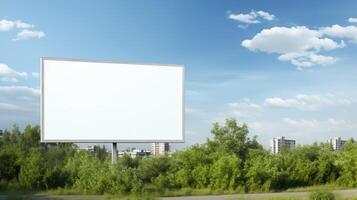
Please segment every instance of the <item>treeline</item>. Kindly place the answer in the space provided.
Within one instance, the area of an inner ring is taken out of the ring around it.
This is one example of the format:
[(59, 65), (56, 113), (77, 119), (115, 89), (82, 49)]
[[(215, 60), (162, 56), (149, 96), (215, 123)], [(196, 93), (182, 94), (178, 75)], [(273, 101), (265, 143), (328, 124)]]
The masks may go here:
[(27, 126), (22, 134), (16, 125), (11, 131), (5, 131), (0, 141), (0, 190), (43, 190), (65, 188), (85, 193), (136, 194), (151, 192), (161, 193), (165, 191), (186, 188), (199, 189), (208, 188), (214, 191), (248, 192), (267, 191), (280, 191), (288, 188), (324, 184), (330, 183), (348, 187), (357, 187), (357, 143), (350, 141), (338, 152), (333, 151), (328, 144), (318, 144), (299, 146), (291, 150), (284, 151), (280, 154), (276, 155), (271, 154), (268, 150), (264, 150), (254, 137), (248, 138), (248, 129), (246, 125), (239, 126), (234, 119), (227, 119), (224, 125), (214, 124), (212, 130), (213, 137), (200, 145), (194, 145), (172, 155), (168, 156), (146, 157), (133, 159), (127, 156), (119, 159), (115, 165), (111, 164), (110, 156), (104, 153), (103, 149), (97, 149), (94, 154), (84, 150), (79, 150), (75, 144), (40, 144), (40, 130), (38, 126), (33, 127)]

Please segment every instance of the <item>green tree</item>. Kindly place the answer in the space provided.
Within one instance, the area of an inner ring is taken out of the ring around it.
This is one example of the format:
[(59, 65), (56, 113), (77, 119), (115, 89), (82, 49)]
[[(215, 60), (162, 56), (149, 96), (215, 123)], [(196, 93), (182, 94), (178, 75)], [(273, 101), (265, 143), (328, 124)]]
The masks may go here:
[(8, 146), (5, 148), (1, 148), (0, 151), (0, 180), (4, 180), (7, 182), (14, 179), (17, 179), (18, 173), (19, 175), (21, 165), (20, 165), (19, 161), (19, 157), (21, 157), (21, 152), (17, 147), (13, 146)]
[(248, 154), (248, 149), (251, 147), (258, 148), (262, 148), (256, 141), (256, 137), (253, 137), (252, 141), (248, 136), (249, 130), (248, 132), (248, 127), (245, 123), (240, 127), (235, 119), (226, 119), (225, 124), (222, 128), (218, 123), (214, 123), (213, 127), (211, 131), (214, 137), (213, 141), (209, 140), (208, 143), (210, 147), (215, 150), (222, 151), (228, 153), (233, 153), (237, 155), (240, 159), (245, 160)]
[(41, 168), (42, 164), (42, 160), (41, 155), (38, 149), (34, 148), (32, 150), (31, 148), (29, 155), (23, 159), (19, 176), (19, 180), (21, 185), (25, 188), (30, 189), (40, 189), (42, 185), (42, 178), (43, 172)]
[(357, 143), (355, 143), (351, 141), (350, 141), (346, 144), (345, 144), (336, 161), (335, 162), (337, 166), (340, 170), (339, 169), (340, 176), (338, 179), (338, 183), (344, 186), (352, 187), (356, 187), (357, 185)]
[(235, 190), (240, 182), (243, 174), (241, 172), (238, 166), (240, 166), (241, 162), (241, 160), (234, 155), (221, 155), (223, 156), (213, 163), (210, 174), (211, 176), (211, 188), (215, 189), (228, 190)]

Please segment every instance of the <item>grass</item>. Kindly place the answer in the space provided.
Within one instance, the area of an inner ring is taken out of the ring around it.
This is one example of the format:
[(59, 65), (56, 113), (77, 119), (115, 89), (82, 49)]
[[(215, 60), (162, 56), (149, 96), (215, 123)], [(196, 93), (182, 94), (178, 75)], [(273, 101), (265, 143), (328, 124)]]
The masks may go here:
[[(39, 192), (36, 194), (43, 195), (83, 195), (84, 193), (80, 191), (73, 189), (63, 188), (59, 188), (57, 189), (52, 189), (44, 191)], [(84, 194), (87, 195), (92, 195), (90, 194)]]
[[(233, 198), (233, 199), (238, 200), (280, 200), (308, 200), (309, 194), (310, 192), (321, 191), (330, 191), (334, 190), (347, 189), (347, 188), (337, 186), (335, 185), (330, 184), (326, 185), (320, 185), (305, 187), (287, 189), (284, 194), (278, 193), (264, 193), (244, 194), (239, 191), (232, 191), (212, 190), (208, 188), (204, 189), (200, 189), (184, 188), (177, 190), (164, 190), (160, 191), (154, 190), (148, 190), (144, 193), (139, 195), (112, 195), (108, 194), (102, 195), (96, 195), (92, 193), (80, 191), (68, 188), (60, 188), (37, 192), (32, 191), (15, 191), (11, 190), (3, 192), (0, 191), (0, 195), (6, 195), (10, 199), (30, 199), (34, 196), (54, 196), (59, 195), (63, 196), (68, 195), (83, 195), (83, 199), (92, 199), (115, 200), (119, 200), (123, 199), (128, 200), (142, 199), (145, 200), (158, 199), (158, 197), (168, 197), (189, 196), (212, 195), (242, 194)], [(349, 197), (339, 196), (339, 192), (336, 192), (336, 200), (357, 200), (357, 196), (355, 197)], [(297, 196), (293, 194), (289, 194), (289, 192), (308, 192)]]
[(167, 197), (186, 196), (191, 196), (210, 195), (217, 195), (232, 194), (236, 194), (240, 192), (236, 191), (230, 191), (216, 190), (212, 190), (208, 188), (201, 189), (185, 188), (181, 188), (183, 189), (175, 190), (165, 190), (159, 195), (162, 197)]
[(273, 197), (266, 199), (269, 200), (299, 200), (302, 198), (299, 198), (291, 196), (288, 196), (284, 197)]
[(340, 186), (333, 184), (327, 184), (323, 185), (318, 185), (302, 187), (295, 188), (291, 188), (285, 191), (290, 192), (305, 192), (322, 191), (339, 190), (346, 189), (350, 189), (352, 188), (348, 188)]

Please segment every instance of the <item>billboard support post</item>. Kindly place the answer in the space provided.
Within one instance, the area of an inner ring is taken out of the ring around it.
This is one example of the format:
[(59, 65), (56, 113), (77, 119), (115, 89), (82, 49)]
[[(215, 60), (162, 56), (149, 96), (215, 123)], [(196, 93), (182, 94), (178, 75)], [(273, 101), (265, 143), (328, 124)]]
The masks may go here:
[(117, 147), (117, 143), (112, 143), (112, 164), (115, 164), (117, 160), (118, 152)]

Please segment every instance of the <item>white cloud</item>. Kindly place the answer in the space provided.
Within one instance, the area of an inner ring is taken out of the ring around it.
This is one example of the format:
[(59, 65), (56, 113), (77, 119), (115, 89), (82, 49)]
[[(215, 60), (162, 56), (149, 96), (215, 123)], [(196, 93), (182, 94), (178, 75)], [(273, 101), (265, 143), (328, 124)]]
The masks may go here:
[(289, 118), (284, 118), (283, 121), (285, 123), (296, 127), (303, 128), (327, 128), (327, 129), (340, 126), (345, 126), (349, 124), (349, 121), (343, 120), (339, 120), (332, 118), (330, 118), (326, 120), (320, 120), (318, 121), (314, 119), (310, 120), (302, 119), (298, 120)]
[(299, 94), (301, 95), (297, 95), (293, 98), (288, 98), (286, 99), (277, 97), (271, 98), (267, 98), (265, 101), (264, 105), (269, 107), (286, 108), (292, 108), (300, 110), (316, 110), (327, 106), (344, 105), (348, 105), (352, 103), (349, 99), (338, 97), (334, 95), (330, 94), (326, 95), (307, 95)]
[(307, 120), (303, 119), (299, 120), (295, 120), (290, 118), (284, 118), (283, 121), (288, 124), (293, 126), (300, 127), (308, 127), (313, 128), (318, 126), (319, 124), (319, 122), (315, 120)]
[(264, 11), (258, 11), (257, 14), (266, 20), (271, 21), (275, 19), (275, 16), (274, 15)]
[(20, 20), (13, 21), (11, 20), (2, 19), (1, 21), (0, 19), (0, 31), (4, 32), (6, 31), (10, 31), (15, 29), (19, 29), (20, 31), (19, 33), (18, 31), (16, 38), (12, 39), (15, 40), (22, 40), (26, 39), (35, 38), (39, 39), (45, 36), (45, 33), (41, 31), (29, 30), (30, 29), (34, 28), (34, 25), (24, 22)]
[(17, 95), (18, 93), (19, 97), (23, 95), (29, 96), (36, 97), (40, 96), (40, 90), (38, 89), (26, 86), (0, 86), (0, 94), (5, 96), (6, 95)]
[(241, 29), (247, 29), (248, 27), (247, 23), (246, 25), (239, 24), (237, 27)]
[(27, 86), (0, 86), (0, 127), (4, 128), (9, 127), (14, 123), (18, 124), (22, 126), (26, 124), (39, 124), (40, 108), (40, 89), (34, 88)]
[(19, 20), (17, 20), (16, 22), (15, 20), (16, 27), (20, 29), (27, 29), (35, 27), (34, 26), (34, 25), (23, 22)]
[(262, 110), (261, 106), (255, 103), (251, 102), (251, 100), (246, 98), (242, 101), (238, 102), (234, 102), (228, 103), (229, 109), (230, 107), (229, 114), (235, 115), (233, 116), (241, 118), (255, 117), (260, 115)]
[(327, 36), (345, 39), (348, 39), (350, 42), (357, 43), (357, 26), (349, 25), (351, 26), (345, 26), (345, 27), (335, 24), (337, 25), (335, 25), (328, 27), (324, 27), (320, 28), (319, 32)]
[[(30, 111), (38, 112), (39, 106), (39, 101), (40, 91), (39, 89), (33, 88), (26, 86), (0, 86), (0, 110), (13, 111), (22, 111), (20, 112), (27, 111), (25, 112)], [(0, 118), (5, 116), (0, 114)], [(18, 113), (19, 116), (24, 113)]]
[(231, 19), (241, 22), (245, 23), (252, 24), (260, 23), (260, 21), (255, 18), (257, 18), (256, 14), (251, 12), (252, 13), (246, 14), (231, 14), (227, 17), (230, 19)]
[(0, 80), (4, 82), (18, 82), (18, 78), (25, 78), (27, 77), (27, 73), (25, 72), (19, 72), (9, 67), (8, 65), (4, 64), (0, 64)]
[(258, 33), (251, 39), (242, 41), (241, 45), (246, 48), (252, 51), (259, 51), (269, 53), (276, 53), (281, 55), (277, 58), (282, 61), (289, 61), (299, 69), (308, 68), (317, 65), (326, 65), (335, 63), (336, 59), (330, 56), (326, 56), (318, 54), (321, 50), (330, 51), (339, 48), (341, 48), (345, 46), (344, 42), (338, 43), (329, 38), (324, 38), (322, 33), (319, 31), (310, 29), (304, 26), (298, 26), (294, 27), (275, 27), (268, 29), (264, 29), (259, 33)]
[(260, 105), (253, 103), (248, 99), (244, 99), (244, 101), (240, 102), (236, 102), (228, 103), (228, 106), (232, 108), (245, 109), (259, 109), (261, 108)]
[(4, 19), (2, 20), (0, 20), (0, 31), (9, 31), (16, 28), (19, 29), (24, 29), (33, 28), (34, 26), (34, 25), (26, 23), (20, 20), (13, 21)]
[(8, 31), (14, 28), (14, 23), (11, 21), (5, 20), (1, 20), (0, 23), (0, 31)]
[(327, 121), (328, 123), (334, 126), (345, 125), (349, 122), (348, 121), (342, 120), (338, 120), (333, 118), (329, 118)]
[(35, 31), (24, 29), (26, 30), (23, 30), (17, 34), (17, 37), (12, 40), (24, 40), (28, 39), (35, 38), (39, 39), (45, 36), (45, 33), (41, 31)]
[(256, 24), (261, 22), (260, 19), (265, 19), (263, 20), (271, 21), (275, 19), (275, 17), (274, 15), (264, 11), (256, 11), (252, 10), (250, 13), (246, 14), (238, 13), (240, 14), (229, 14), (228, 18), (231, 19), (244, 23), (249, 24)]
[(267, 98), (265, 101), (265, 105), (272, 107), (283, 107), (288, 108), (295, 107), (300, 103), (295, 99), (284, 99), (276, 97), (274, 98)]
[(352, 18), (352, 17), (348, 19), (348, 22), (353, 23), (357, 23), (357, 18)]
[(302, 26), (287, 28), (289, 27), (275, 27), (268, 29), (264, 29), (259, 33), (254, 36), (252, 40), (245, 40), (242, 42), (242, 46), (247, 48), (250, 50), (255, 51), (257, 50), (270, 53), (277, 53), (281, 54), (292, 53), (299, 54), (307, 52), (309, 50), (332, 50), (340, 47), (340, 45), (328, 38), (321, 38), (321, 34), (315, 30), (311, 30), (306, 27)]
[(17, 106), (12, 104), (5, 103), (1, 103), (0, 101), (0, 110), (18, 110), (21, 109)]

